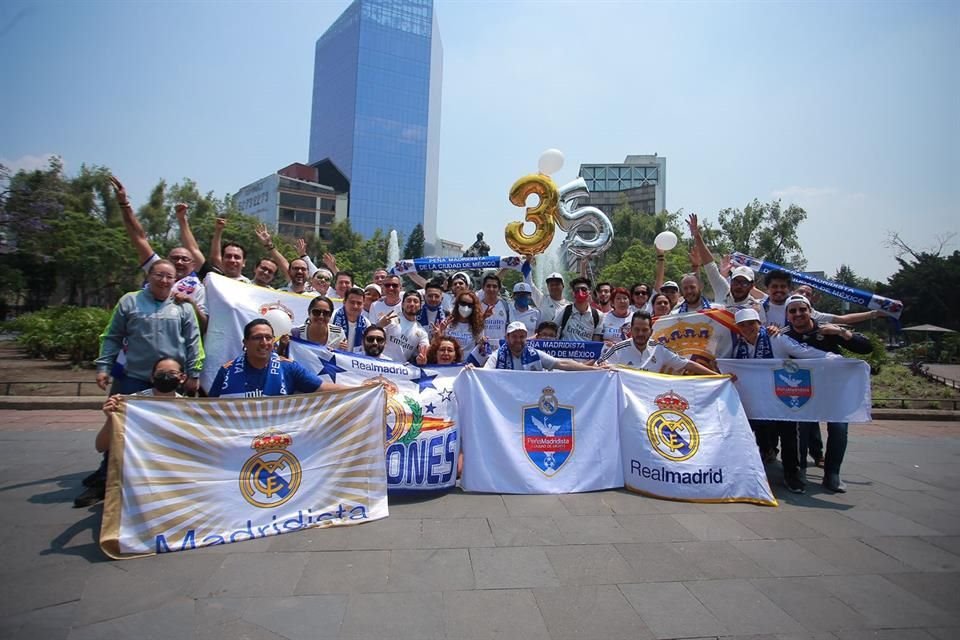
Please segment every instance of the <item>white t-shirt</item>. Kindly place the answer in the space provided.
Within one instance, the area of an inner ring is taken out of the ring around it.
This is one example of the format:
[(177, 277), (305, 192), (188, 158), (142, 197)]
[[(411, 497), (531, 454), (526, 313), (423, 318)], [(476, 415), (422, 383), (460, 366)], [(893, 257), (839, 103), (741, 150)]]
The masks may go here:
[(399, 362), (409, 362), (420, 347), (429, 345), (429, 339), (426, 331), (415, 318), (411, 321), (401, 316), (398, 322), (390, 322), (384, 329), (387, 339), (383, 354), (390, 359)]
[(453, 339), (459, 343), (464, 354), (467, 354), (475, 348), (476, 344), (472, 331), (471, 324), (460, 322), (452, 323), (444, 330), (444, 335)]
[(511, 310), (511, 322), (516, 321), (523, 322), (527, 329), (528, 336), (532, 336), (535, 332), (541, 320), (541, 311), (535, 307), (530, 306), (524, 311), (520, 311), (515, 305)]
[(489, 305), (481, 299), (480, 308), (474, 311), (479, 312), (484, 314), (484, 333), (490, 341), (498, 341), (504, 338), (506, 334), (506, 327), (510, 319), (510, 315), (506, 301), (500, 299), (493, 305)]
[(601, 324), (602, 341), (608, 341), (619, 342), (626, 338), (629, 331), (632, 314), (628, 313), (623, 317), (617, 317), (613, 311), (604, 315)]
[[(552, 370), (556, 363), (556, 358), (549, 354), (540, 350), (536, 350), (540, 357), (540, 360), (529, 363), (525, 366), (522, 363), (522, 358), (516, 357), (511, 354), (513, 365), (513, 370), (518, 371), (535, 371)], [(483, 369), (497, 369), (497, 351), (493, 351), (483, 365)]]
[[(600, 333), (605, 313), (589, 308), (582, 314), (575, 306), (570, 305), (570, 316), (565, 327), (562, 322), (565, 309), (559, 309), (554, 319), (560, 330), (559, 339), (571, 341), (592, 341), (594, 334)], [(597, 322), (594, 324), (594, 311), (597, 315)]]
[[(769, 301), (769, 296), (759, 306), (762, 322), (765, 326), (771, 324), (780, 327), (787, 327), (786, 314), (786, 304), (776, 304)], [(834, 322), (836, 318), (835, 314), (824, 313), (811, 309), (811, 317), (819, 323), (827, 323)]]
[(379, 322), (380, 318), (393, 311), (395, 312), (397, 317), (402, 317), (402, 299), (393, 305), (388, 305), (383, 298), (373, 303), (367, 316), (371, 323), (376, 324)]
[(652, 341), (647, 344), (643, 351), (637, 349), (632, 339), (628, 339), (620, 342), (612, 347), (599, 359), (598, 364), (605, 363), (617, 365), (624, 365), (647, 371), (662, 373), (681, 373), (687, 365), (689, 361), (660, 344)]

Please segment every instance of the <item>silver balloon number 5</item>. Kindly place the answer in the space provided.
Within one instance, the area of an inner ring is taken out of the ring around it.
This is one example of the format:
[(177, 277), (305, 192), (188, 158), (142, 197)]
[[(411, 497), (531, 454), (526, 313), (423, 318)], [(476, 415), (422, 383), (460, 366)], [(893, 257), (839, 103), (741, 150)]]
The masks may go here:
[(582, 176), (559, 188), (559, 204), (556, 217), (556, 224), (567, 233), (567, 247), (570, 252), (581, 258), (589, 258), (601, 255), (610, 247), (614, 236), (612, 224), (606, 214), (598, 208), (591, 206), (578, 207), (576, 201), (580, 198), (588, 196), (589, 192)]

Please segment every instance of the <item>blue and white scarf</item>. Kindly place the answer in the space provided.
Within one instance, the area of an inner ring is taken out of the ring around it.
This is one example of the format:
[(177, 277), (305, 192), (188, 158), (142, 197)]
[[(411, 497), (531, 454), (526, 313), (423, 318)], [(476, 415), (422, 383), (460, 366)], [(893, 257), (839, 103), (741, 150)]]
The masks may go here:
[[(288, 394), (282, 368), (282, 361), (276, 353), (271, 353), (269, 362), (265, 370), (261, 370), (262, 379), (262, 387), (257, 380), (250, 380), (245, 353), (241, 353), (238, 357), (234, 358), (223, 379), (220, 397), (241, 397), (282, 396)], [(248, 389), (248, 382), (254, 383), (255, 389)]]
[[(496, 368), (501, 369), (514, 370), (513, 355), (505, 342), (499, 348), (496, 355), (497, 361)], [(527, 365), (540, 361), (540, 356), (536, 349), (526, 345), (520, 357), (522, 369), (526, 370)]]
[[(709, 301), (703, 296), (701, 296), (700, 301), (700, 306), (699, 310), (708, 310), (712, 308)], [(679, 306), (678, 309), (678, 313), (687, 313), (689, 310), (689, 306), (685, 299)]]
[[(418, 317), (418, 323), (429, 331), (434, 323), (440, 323), (445, 319), (446, 314), (441, 305), (439, 305), (434, 309), (428, 309), (428, 305), (424, 304), (421, 307)], [(428, 313), (435, 310), (437, 314), (433, 324), (428, 321)]]
[(362, 313), (358, 318), (356, 323), (355, 332), (351, 339), (349, 332), (349, 324), (343, 306), (334, 313), (332, 319), (332, 323), (337, 326), (342, 328), (345, 338), (350, 345), (350, 349), (362, 346), (363, 334), (370, 323)]
[[(774, 358), (770, 337), (765, 327), (760, 327), (753, 358), (766, 359), (770, 359)], [(749, 351), (749, 344), (742, 336), (738, 336), (734, 356), (737, 359), (746, 359), (750, 358)]]

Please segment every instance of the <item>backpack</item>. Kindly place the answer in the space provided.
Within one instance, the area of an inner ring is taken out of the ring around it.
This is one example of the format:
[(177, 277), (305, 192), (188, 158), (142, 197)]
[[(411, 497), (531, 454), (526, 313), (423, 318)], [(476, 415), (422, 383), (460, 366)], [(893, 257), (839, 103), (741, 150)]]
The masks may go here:
[[(571, 317), (574, 306), (573, 304), (568, 304), (563, 310), (558, 338), (563, 339), (563, 333), (568, 322)], [(591, 309), (594, 328), (594, 334), (600, 322), (598, 310), (591, 306), (590, 309)]]

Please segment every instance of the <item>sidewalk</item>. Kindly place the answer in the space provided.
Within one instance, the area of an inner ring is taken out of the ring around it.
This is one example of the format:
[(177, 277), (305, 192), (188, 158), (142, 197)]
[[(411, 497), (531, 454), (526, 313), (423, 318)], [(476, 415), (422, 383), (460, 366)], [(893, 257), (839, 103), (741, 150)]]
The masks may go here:
[(544, 639), (693, 638), (922, 639), (960, 637), (960, 423), (888, 421), (853, 426), (844, 470), (850, 493), (836, 496), (819, 491), (820, 470), (811, 469), (809, 495), (793, 496), (774, 484), (781, 506), (701, 505), (654, 500), (620, 491), (557, 496), (511, 496), (453, 493), (437, 497), (391, 501), (391, 516), (383, 521), (337, 530), (312, 530), (249, 542), (136, 560), (108, 561), (96, 546), (101, 509), (72, 509), (81, 478), (97, 464), (91, 438), (103, 419), (97, 411), (0, 411), (0, 544), (5, 552), (0, 574), (0, 638), (364, 638), (501, 638)]

